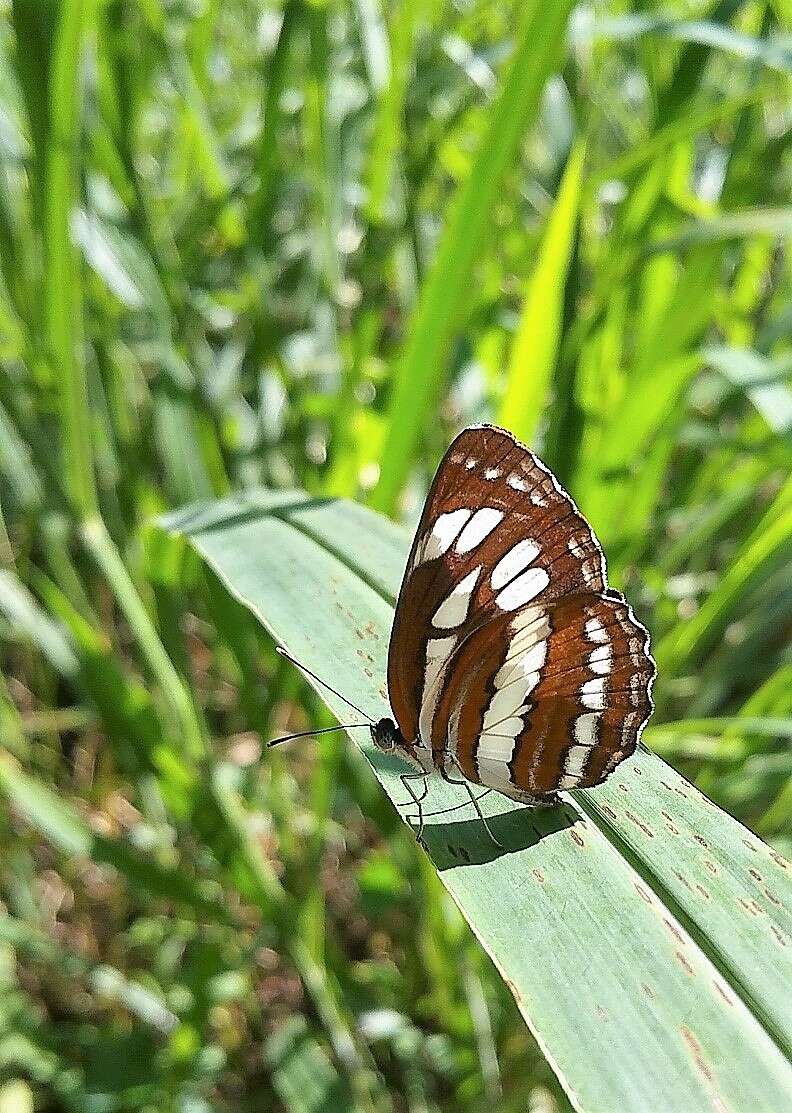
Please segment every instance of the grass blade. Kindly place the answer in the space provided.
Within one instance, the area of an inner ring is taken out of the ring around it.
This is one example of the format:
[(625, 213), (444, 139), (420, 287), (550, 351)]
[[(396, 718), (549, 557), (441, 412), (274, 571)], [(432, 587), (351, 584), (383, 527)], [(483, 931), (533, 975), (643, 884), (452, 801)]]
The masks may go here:
[(544, 83), (557, 62), (567, 17), (572, 5), (569, 0), (550, 5), (530, 4), (520, 23), (517, 44), (500, 95), (490, 110), (488, 128), (470, 173), (458, 193), (439, 246), (435, 262), (425, 282), (416, 314), (398, 367), (388, 416), (389, 428), (382, 456), (380, 480), (372, 496), (373, 505), (382, 510), (392, 511), (407, 474), (417, 440), (427, 424), (444, 382), (448, 347), (467, 300), (474, 267), (485, 248), (493, 206), (509, 169), (515, 162), (520, 141), (534, 119)]
[(519, 325), (512, 347), (505, 395), (500, 408), (499, 421), (527, 443), (531, 443), (548, 394), (560, 342), (566, 280), (571, 257), (577, 220), (585, 152), (583, 144), (579, 144), (571, 152), (538, 254), (534, 270), (528, 282)]

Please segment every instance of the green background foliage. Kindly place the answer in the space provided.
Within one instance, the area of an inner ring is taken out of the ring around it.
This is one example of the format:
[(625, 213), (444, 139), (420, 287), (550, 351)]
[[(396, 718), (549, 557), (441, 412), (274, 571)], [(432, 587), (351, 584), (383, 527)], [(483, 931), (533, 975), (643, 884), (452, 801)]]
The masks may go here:
[[(274, 733), (333, 721), (261, 627), (192, 552), (152, 525), (165, 510), (255, 487), (354, 497), (410, 525), (439, 456), (456, 430), (470, 421), (499, 419), (535, 446), (572, 492), (603, 540), (612, 576), (652, 631), (660, 672), (647, 742), (721, 807), (787, 854), (792, 810), (792, 488), (790, 98), (792, 14), (785, 3), (721, 2), (641, 6), (384, 0), (4, 0), (0, 5), (0, 646), (0, 1113), (15, 1110), (448, 1110), (567, 1111), (569, 1102), (510, 995), (358, 753), (341, 735), (262, 754)], [(393, 564), (368, 571), (375, 588), (398, 580), (398, 548)], [(369, 517), (382, 553), (394, 526)]]

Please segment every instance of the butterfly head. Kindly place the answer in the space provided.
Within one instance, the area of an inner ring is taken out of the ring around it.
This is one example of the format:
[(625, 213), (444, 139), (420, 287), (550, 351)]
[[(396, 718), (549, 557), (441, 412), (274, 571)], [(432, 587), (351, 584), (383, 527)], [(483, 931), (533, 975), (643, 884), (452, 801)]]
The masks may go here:
[(382, 718), (370, 727), (372, 740), (377, 748), (386, 753), (393, 753), (404, 749), (404, 739), (398, 726), (391, 718)]

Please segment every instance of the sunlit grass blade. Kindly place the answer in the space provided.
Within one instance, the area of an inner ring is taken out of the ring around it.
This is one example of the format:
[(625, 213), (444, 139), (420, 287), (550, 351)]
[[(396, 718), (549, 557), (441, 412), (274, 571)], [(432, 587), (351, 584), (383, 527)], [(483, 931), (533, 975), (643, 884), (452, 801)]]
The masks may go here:
[(499, 412), (499, 422), (527, 443), (531, 442), (545, 406), (559, 349), (566, 282), (576, 228), (585, 152), (585, 146), (580, 142), (571, 152), (537, 255), (535, 266), (528, 280), (518, 328), (513, 342), (506, 381), (506, 388)]
[(514, 51), (499, 96), (489, 110), (487, 128), (469, 174), (454, 201), (432, 268), (425, 282), (420, 299), (396, 373), (388, 415), (388, 431), (381, 462), (380, 481), (372, 497), (377, 508), (392, 511), (409, 469), (414, 447), (440, 395), (447, 372), (448, 346), (463, 314), (475, 265), (486, 246), (493, 206), (509, 169), (514, 165), (521, 139), (534, 119), (544, 82), (557, 62), (567, 17), (572, 6), (570, 0), (561, 0), (556, 4), (544, 6), (533, 1), (521, 17)]
[(601, 37), (611, 39), (631, 39), (646, 35), (655, 35), (689, 43), (696, 43), (714, 47), (748, 61), (756, 60), (783, 73), (792, 73), (792, 52), (786, 43), (780, 40), (776, 42), (743, 33), (724, 25), (706, 20), (691, 20), (677, 19), (664, 15), (659, 16), (636, 14), (622, 17), (599, 19), (588, 25), (582, 22), (575, 37), (581, 41), (591, 37)]
[(726, 621), (732, 607), (765, 566), (787, 548), (792, 540), (792, 479), (782, 489), (758, 525), (745, 542), (718, 585), (689, 622), (669, 632), (656, 648), (658, 663), (677, 669), (686, 665), (709, 644)]
[(792, 208), (782, 208), (774, 209), (764, 208), (721, 214), (687, 223), (676, 236), (654, 240), (645, 247), (645, 254), (651, 254), (682, 250), (692, 245), (746, 238), (764, 235), (783, 240), (792, 236)]

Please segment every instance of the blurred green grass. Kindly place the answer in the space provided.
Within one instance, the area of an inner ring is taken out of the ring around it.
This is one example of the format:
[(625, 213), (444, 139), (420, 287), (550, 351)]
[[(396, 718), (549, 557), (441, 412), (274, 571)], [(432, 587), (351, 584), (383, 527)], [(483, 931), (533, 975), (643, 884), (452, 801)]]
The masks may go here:
[(160, 510), (254, 484), (357, 496), (412, 521), (437, 458), (460, 424), (500, 416), (533, 439), (604, 538), (614, 582), (626, 590), (654, 634), (660, 665), (657, 714), (645, 738), (722, 806), (784, 851), (790, 850), (792, 675), (790, 296), (790, 64), (780, 7), (761, 3), (674, 4), (633, 18), (622, 8), (576, 9), (562, 43), (564, 6), (429, 3), (418, 0), (307, 3), (5, 0), (0, 27), (0, 521), (2, 653), (0, 784), (16, 804), (0, 814), (0, 1111), (25, 1092), (39, 1109), (567, 1109), (566, 1101), (502, 987), (353, 751), (331, 738), (259, 761), (263, 736), (326, 719), (240, 606), (148, 526)]

